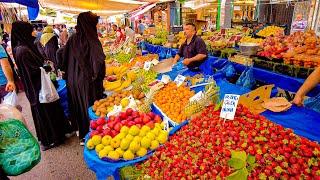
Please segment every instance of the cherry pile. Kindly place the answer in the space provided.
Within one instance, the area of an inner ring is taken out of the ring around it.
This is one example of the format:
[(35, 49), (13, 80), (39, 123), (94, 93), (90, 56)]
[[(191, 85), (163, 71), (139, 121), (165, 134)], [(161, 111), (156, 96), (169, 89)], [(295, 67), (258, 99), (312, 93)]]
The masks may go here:
[(193, 119), (177, 133), (169, 138), (171, 139), (165, 145), (161, 147), (146, 161), (141, 164), (137, 165), (137, 169), (142, 169), (144, 173), (154, 179), (215, 179), (220, 178), (224, 179), (235, 171), (227, 164), (231, 157), (231, 151), (244, 151), (249, 155), (255, 156), (256, 162), (256, 166), (249, 172), (248, 179), (320, 179), (320, 146), (316, 143), (294, 134), (292, 130), (286, 129), (279, 125), (273, 123), (262, 116), (253, 114), (240, 104), (237, 109), (235, 120), (223, 122), (219, 117), (220, 111), (214, 111), (214, 107), (208, 107), (200, 116)]

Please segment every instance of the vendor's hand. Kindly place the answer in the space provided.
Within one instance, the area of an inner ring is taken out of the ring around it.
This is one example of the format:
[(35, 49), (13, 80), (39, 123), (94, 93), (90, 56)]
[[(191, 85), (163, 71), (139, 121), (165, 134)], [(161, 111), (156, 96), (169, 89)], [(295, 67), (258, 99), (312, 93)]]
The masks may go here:
[(10, 92), (17, 90), (16, 89), (15, 83), (13, 82), (9, 82), (6, 84), (5, 91)]
[(303, 103), (304, 97), (297, 94), (296, 95), (294, 99), (293, 99), (292, 103), (297, 105), (298, 106), (303, 106)]
[(191, 63), (191, 59), (187, 58), (186, 57), (183, 61), (183, 64), (187, 66), (188, 65)]

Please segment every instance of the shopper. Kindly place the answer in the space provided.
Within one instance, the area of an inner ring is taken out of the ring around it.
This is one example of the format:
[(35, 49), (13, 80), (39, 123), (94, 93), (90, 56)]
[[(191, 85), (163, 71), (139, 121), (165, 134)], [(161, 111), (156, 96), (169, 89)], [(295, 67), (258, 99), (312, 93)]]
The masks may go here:
[(68, 39), (68, 32), (66, 26), (64, 26), (61, 33), (60, 34), (60, 45), (63, 46), (65, 45)]
[(312, 74), (308, 77), (304, 83), (297, 92), (293, 101), (293, 103), (299, 106), (302, 106), (303, 104), (304, 98), (306, 95), (308, 93), (320, 83), (320, 67), (317, 67)]
[(115, 44), (118, 44), (124, 41), (125, 41), (125, 33), (124, 35), (120, 28), (118, 28), (118, 26), (114, 24), (112, 26), (113, 29), (116, 33), (116, 39)]
[(56, 57), (56, 53), (59, 48), (58, 42), (58, 38), (57, 37), (54, 33), (53, 28), (48, 26), (44, 28), (43, 33), (40, 40), (41, 48), (42, 51), (43, 49), (43, 55), (46, 59), (51, 61), (54, 65), (55, 70), (57, 65)]
[(35, 41), (40, 41), (42, 34), (42, 28), (40, 27), (38, 27), (36, 31), (36, 37)]
[(54, 147), (60, 144), (64, 141), (65, 134), (70, 132), (70, 126), (65, 119), (63, 110), (60, 105), (60, 100), (50, 103), (43, 104), (39, 102), (39, 93), (41, 86), (41, 73), (40, 69), (44, 64), (44, 59), (38, 50), (34, 43), (35, 39), (32, 35), (32, 28), (31, 24), (23, 21), (19, 21), (12, 24), (12, 43), (13, 55), (17, 65), (19, 73), (21, 77), (24, 87), (26, 95), (29, 101), (31, 106), (31, 110), (35, 126), (37, 136), (42, 146), (42, 150), (46, 150), (50, 148)]
[(138, 33), (142, 35), (143, 35), (143, 34), (145, 30), (145, 25), (143, 24), (141, 20), (139, 20), (138, 29)]
[(16, 87), (14, 82), (14, 78), (13, 71), (9, 62), (7, 54), (5, 50), (1, 44), (0, 46), (0, 102), (1, 102), (4, 96), (9, 92), (16, 90)]
[(103, 98), (103, 81), (105, 74), (105, 56), (103, 52), (102, 46), (98, 38), (97, 31), (98, 16), (90, 12), (83, 12), (85, 13), (80, 13), (77, 20), (76, 33), (69, 38), (64, 50), (62, 70), (65, 74), (69, 96), (69, 105), (73, 122), (77, 122), (79, 130), (80, 145), (84, 145), (84, 136), (89, 132), (89, 121), (88, 110), (89, 106), (93, 104), (95, 100)]
[(182, 57), (184, 57), (183, 64), (193, 71), (199, 71), (199, 67), (205, 60), (207, 56), (207, 51), (205, 42), (198, 36), (196, 34), (196, 28), (194, 24), (190, 23), (189, 23), (184, 26), (184, 32), (187, 38), (185, 42), (181, 46), (178, 53), (177, 54), (174, 58), (174, 63), (175, 63)]

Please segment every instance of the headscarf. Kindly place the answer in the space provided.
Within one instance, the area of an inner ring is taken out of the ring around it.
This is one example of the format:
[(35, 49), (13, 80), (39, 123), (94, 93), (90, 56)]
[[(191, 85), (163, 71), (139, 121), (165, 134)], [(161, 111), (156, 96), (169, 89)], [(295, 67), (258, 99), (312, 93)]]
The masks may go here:
[(42, 56), (38, 50), (37, 47), (34, 42), (36, 38), (32, 36), (33, 28), (31, 24), (27, 22), (21, 21), (17, 21), (12, 24), (11, 38), (11, 42), (13, 54), (14, 58), (15, 58), (16, 51), (16, 47), (22, 45), (24, 45), (28, 47), (39, 59), (43, 61), (43, 57)]
[[(94, 80), (95, 80), (102, 75), (100, 74), (105, 72), (104, 62), (105, 58), (103, 51), (102, 46), (98, 38), (97, 29), (96, 24), (97, 26), (99, 17), (91, 12), (84, 12), (80, 13), (77, 19), (76, 32), (73, 38), (74, 38), (72, 48), (72, 52), (77, 60), (79, 61), (80, 68), (88, 70), (87, 74)], [(103, 67), (104, 71), (101, 69)]]
[(51, 38), (55, 36), (53, 29), (54, 28), (47, 26), (49, 27), (45, 27), (43, 31), (43, 33), (40, 39), (40, 44), (41, 42), (42, 46), (45, 46), (51, 39)]

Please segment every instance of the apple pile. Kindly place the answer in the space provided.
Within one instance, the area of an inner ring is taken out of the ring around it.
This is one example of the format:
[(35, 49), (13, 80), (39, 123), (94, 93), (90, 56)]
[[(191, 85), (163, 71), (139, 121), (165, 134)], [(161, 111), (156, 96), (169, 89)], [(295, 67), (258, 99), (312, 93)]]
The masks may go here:
[(126, 126), (130, 128), (130, 127), (134, 125), (140, 128), (145, 125), (149, 126), (152, 130), (154, 128), (154, 124), (157, 123), (161, 123), (162, 121), (161, 117), (159, 115), (155, 114), (152, 112), (146, 113), (142, 113), (134, 110), (130, 108), (128, 108), (125, 112), (121, 112), (118, 116), (110, 116), (108, 120), (103, 119), (105, 118), (100, 118), (96, 120), (92, 120), (90, 123), (90, 127), (92, 130), (90, 134), (90, 137), (97, 135), (103, 136), (108, 135), (112, 137), (115, 137), (120, 131), (123, 126)]
[[(161, 147), (145, 162), (135, 166), (153, 179), (170, 179), (174, 177), (177, 179), (226, 179), (224, 178), (237, 179), (241, 178), (250, 179), (320, 179), (320, 146), (316, 143), (294, 134), (292, 130), (286, 129), (279, 125), (273, 123), (262, 116), (253, 114), (246, 108), (239, 104), (234, 121), (224, 121), (219, 119), (220, 111), (215, 111), (213, 106), (206, 108), (201, 115), (193, 119), (176, 134), (170, 137), (170, 140)], [(245, 153), (245, 157), (250, 157), (251, 167), (247, 166), (246, 163), (240, 163), (232, 158), (232, 153), (236, 151)], [(241, 166), (241, 170), (236, 168)]]

